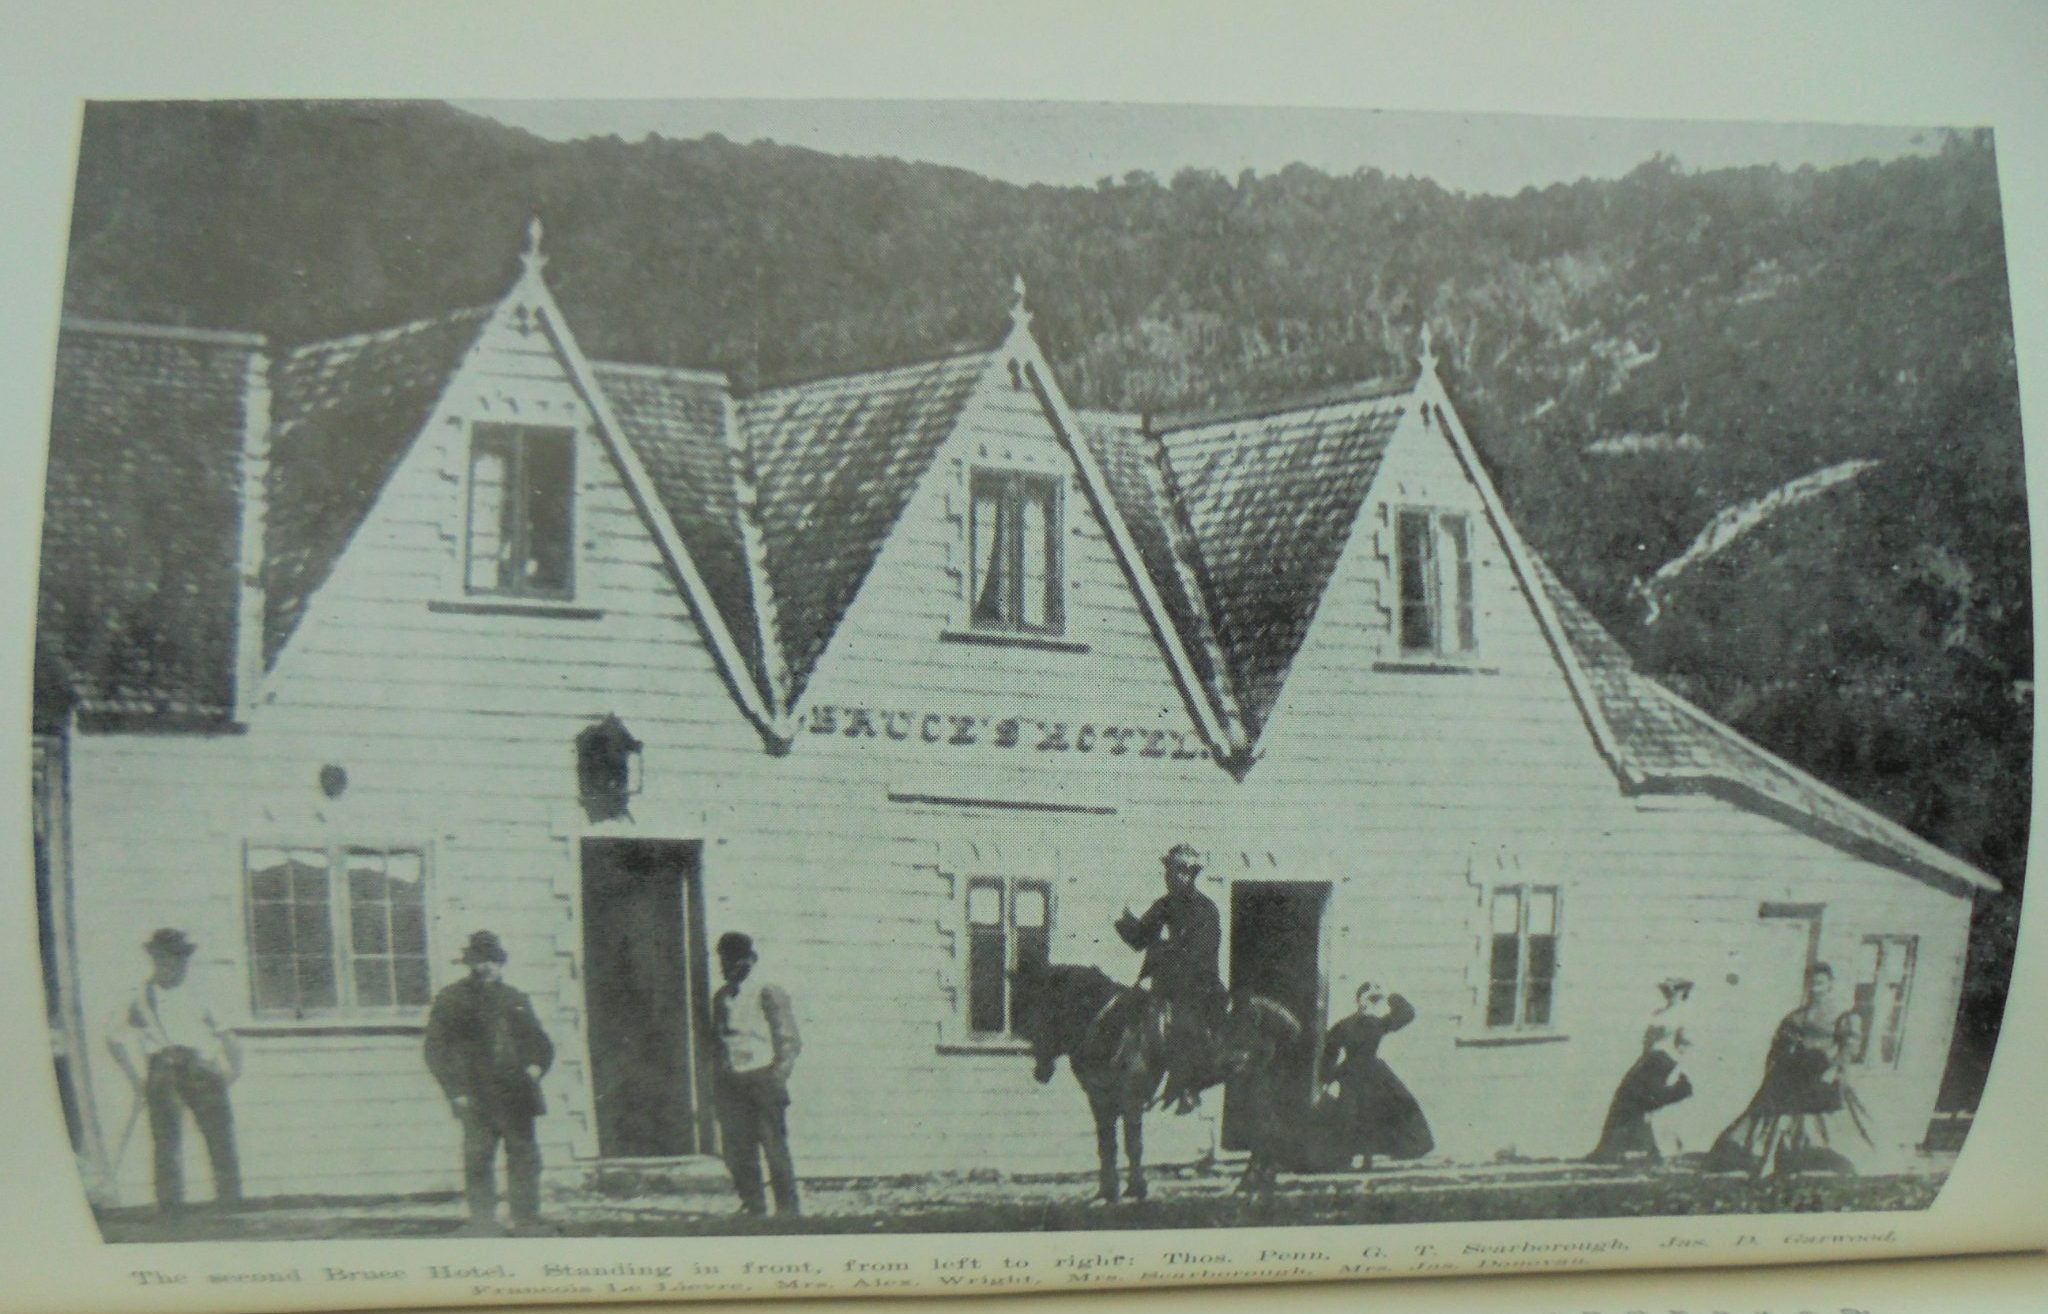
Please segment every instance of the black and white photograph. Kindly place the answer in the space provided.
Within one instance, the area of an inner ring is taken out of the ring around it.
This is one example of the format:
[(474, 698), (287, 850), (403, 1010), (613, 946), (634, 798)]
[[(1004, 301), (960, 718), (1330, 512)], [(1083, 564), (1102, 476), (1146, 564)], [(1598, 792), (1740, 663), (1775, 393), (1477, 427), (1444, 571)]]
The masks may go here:
[(82, 1191), (107, 1242), (1081, 1231), (1926, 1210), (1963, 1156), (2004, 1016), (2025, 878), (2034, 727), (2030, 541), (1996, 142), (1990, 129), (1032, 101), (100, 101), (82, 106), (42, 511), (31, 740), (36, 894), (52, 1066)]

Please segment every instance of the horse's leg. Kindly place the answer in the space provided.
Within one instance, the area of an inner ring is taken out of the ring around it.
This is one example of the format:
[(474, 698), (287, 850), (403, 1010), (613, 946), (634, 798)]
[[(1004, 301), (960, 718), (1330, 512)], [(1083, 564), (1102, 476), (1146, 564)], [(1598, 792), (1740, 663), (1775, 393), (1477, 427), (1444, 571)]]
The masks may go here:
[(1143, 1101), (1132, 1100), (1123, 1112), (1124, 1148), (1128, 1174), (1128, 1195), (1135, 1200), (1144, 1200), (1149, 1193), (1143, 1165)]
[(1106, 1203), (1118, 1202), (1120, 1192), (1116, 1164), (1117, 1145), (1116, 1138), (1116, 1125), (1117, 1109), (1111, 1100), (1091, 1096), (1091, 1106), (1096, 1126), (1099, 1171), (1098, 1178), (1098, 1197)]

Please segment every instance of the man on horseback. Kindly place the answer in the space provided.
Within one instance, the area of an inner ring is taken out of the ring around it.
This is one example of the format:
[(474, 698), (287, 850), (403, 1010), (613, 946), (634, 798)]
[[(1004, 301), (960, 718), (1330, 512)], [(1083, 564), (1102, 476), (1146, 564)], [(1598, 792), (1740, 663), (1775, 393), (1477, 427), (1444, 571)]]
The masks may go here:
[(1167, 892), (1138, 917), (1127, 908), (1114, 926), (1127, 945), (1145, 954), (1139, 975), (1140, 984), (1149, 983), (1153, 1018), (1163, 1044), (1168, 1079), (1159, 1103), (1175, 1102), (1178, 1112), (1186, 1113), (1199, 1104), (1199, 1091), (1221, 1078), (1220, 1034), (1228, 1008), (1228, 995), (1218, 970), (1221, 941), (1221, 919), (1216, 904), (1194, 887), (1202, 865), (1194, 847), (1178, 842), (1162, 858)]

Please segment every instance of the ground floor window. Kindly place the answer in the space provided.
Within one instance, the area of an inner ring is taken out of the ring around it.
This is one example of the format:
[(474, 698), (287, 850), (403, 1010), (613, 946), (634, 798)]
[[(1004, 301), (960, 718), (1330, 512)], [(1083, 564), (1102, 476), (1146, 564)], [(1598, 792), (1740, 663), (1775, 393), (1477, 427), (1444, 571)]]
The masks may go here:
[(351, 1010), (406, 1010), (424, 1007), (430, 1000), (423, 852), (416, 848), (249, 845), (245, 851), (245, 886), (253, 1013), (259, 1017), (301, 1018)]
[(1557, 971), (1561, 896), (1556, 886), (1511, 885), (1494, 887), (1489, 894), (1490, 935), (1488, 939), (1486, 1025), (1489, 1029), (1536, 1028), (1552, 1026)]
[(965, 892), (966, 943), (964, 997), (967, 1030), (979, 1038), (1013, 1034), (1018, 1020), (1009, 981), (1012, 972), (1048, 966), (1053, 905), (1050, 885), (1045, 881), (976, 875), (968, 880)]
[(1862, 1023), (1850, 1062), (1894, 1067), (1898, 1064), (1917, 951), (1917, 935), (1882, 934), (1865, 936), (1861, 942), (1854, 987), (1854, 1008)]

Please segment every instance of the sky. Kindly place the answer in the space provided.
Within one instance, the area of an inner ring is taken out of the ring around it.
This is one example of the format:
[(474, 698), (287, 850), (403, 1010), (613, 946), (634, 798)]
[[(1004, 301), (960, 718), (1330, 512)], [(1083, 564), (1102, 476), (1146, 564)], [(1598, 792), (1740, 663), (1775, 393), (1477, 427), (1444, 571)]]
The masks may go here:
[(1248, 167), (1266, 175), (1297, 161), (1340, 175), (1362, 168), (1429, 178), (1454, 191), (1512, 194), (1527, 186), (1618, 176), (1662, 151), (1692, 170), (1762, 163), (1828, 165), (1936, 151), (1941, 143), (1938, 128), (1723, 122), (1037, 101), (582, 100), (578, 101), (456, 101), (457, 106), (557, 140), (613, 134), (632, 141), (651, 133), (685, 139), (716, 133), (743, 143), (763, 138), (837, 155), (884, 156), (956, 166), (1016, 184), (1086, 185), (1138, 169), (1165, 179), (1189, 166), (1234, 177)]

